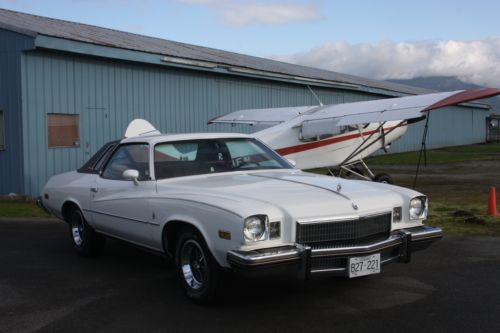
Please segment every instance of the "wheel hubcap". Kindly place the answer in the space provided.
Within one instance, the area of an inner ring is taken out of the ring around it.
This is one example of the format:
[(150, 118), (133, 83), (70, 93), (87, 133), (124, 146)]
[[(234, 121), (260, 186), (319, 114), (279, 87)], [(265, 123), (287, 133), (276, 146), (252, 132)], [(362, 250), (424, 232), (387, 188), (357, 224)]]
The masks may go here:
[(83, 236), (84, 227), (82, 218), (79, 213), (75, 214), (73, 218), (71, 230), (74, 243), (78, 246), (82, 245), (84, 241)]
[(202, 288), (206, 281), (207, 269), (207, 265), (206, 261), (205, 256), (201, 247), (196, 241), (192, 240), (187, 240), (183, 245), (181, 249), (180, 263), (181, 265), (184, 280), (190, 287), (197, 290)]

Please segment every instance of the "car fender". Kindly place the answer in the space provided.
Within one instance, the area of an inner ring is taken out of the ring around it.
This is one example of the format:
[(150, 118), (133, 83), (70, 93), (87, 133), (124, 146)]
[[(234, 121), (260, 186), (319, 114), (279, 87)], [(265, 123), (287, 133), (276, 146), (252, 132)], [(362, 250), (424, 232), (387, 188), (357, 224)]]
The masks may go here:
[[(205, 214), (197, 214), (177, 213), (168, 216), (165, 222), (161, 226), (162, 231), (157, 237), (162, 238), (157, 240), (161, 244), (163, 243), (164, 231), (167, 226), (171, 223), (182, 222), (190, 225), (198, 230), (206, 242), (207, 246), (218, 263), (223, 267), (227, 267), (226, 254), (230, 250), (241, 246), (242, 223), (239, 217), (228, 213), (223, 210), (219, 210), (218, 214), (211, 214), (205, 211)], [(221, 232), (225, 232), (229, 239), (221, 237)], [(209, 223), (214, 219), (218, 223)]]

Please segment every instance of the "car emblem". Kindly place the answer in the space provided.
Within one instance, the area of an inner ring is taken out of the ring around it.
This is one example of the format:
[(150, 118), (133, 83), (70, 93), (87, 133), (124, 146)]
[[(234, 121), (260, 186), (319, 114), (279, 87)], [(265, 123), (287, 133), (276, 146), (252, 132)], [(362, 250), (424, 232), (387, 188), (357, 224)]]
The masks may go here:
[(342, 188), (342, 185), (339, 183), (338, 182), (337, 188), (337, 192), (340, 192)]
[(352, 203), (352, 207), (354, 210), (358, 210), (358, 206), (356, 204)]

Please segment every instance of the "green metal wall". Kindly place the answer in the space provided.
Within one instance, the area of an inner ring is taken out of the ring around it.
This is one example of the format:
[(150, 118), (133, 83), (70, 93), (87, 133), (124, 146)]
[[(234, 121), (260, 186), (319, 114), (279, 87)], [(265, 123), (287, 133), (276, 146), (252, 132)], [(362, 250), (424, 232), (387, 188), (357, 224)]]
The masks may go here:
[(21, 119), (21, 67), (20, 65), (21, 51), (28, 48), (32, 48), (34, 44), (34, 39), (12, 32), (0, 29), (0, 110), (4, 111), (5, 129), (5, 150), (0, 150), (0, 195), (10, 193), (22, 193), (24, 189), (23, 184), (22, 132)]
[[(52, 175), (77, 168), (105, 142), (121, 137), (127, 124), (133, 119), (139, 117), (147, 119), (164, 133), (215, 131), (250, 131), (248, 127), (213, 125), (206, 125), (207, 120), (221, 114), (244, 108), (258, 108), (318, 104), (306, 86), (188, 70), (174, 69), (164, 66), (143, 65), (132, 62), (124, 62), (38, 50), (24, 53), (22, 57), (23, 134), (24, 180), (24, 192), (36, 196), (48, 178)], [(430, 137), (438, 135), (450, 142), (476, 142), (476, 137), (470, 137), (470, 121), (475, 118), (469, 108), (451, 109), (431, 119), (431, 125), (438, 127), (437, 132), (431, 128)], [(47, 113), (80, 114), (80, 148), (47, 148)], [(380, 96), (325, 88), (312, 87), (325, 104), (330, 104), (380, 98)], [(416, 124), (411, 133), (396, 145), (394, 151), (407, 148), (418, 149), (421, 135)], [(480, 120), (474, 122), (474, 128), (479, 128)], [(484, 138), (484, 130), (475, 136)], [(417, 145), (405, 142), (416, 141)]]

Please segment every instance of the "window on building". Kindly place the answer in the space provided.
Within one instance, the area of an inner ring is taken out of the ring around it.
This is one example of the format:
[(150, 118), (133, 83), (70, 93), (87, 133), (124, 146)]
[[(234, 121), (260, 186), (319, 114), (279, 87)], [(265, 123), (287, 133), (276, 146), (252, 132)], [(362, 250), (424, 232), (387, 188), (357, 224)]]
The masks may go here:
[(48, 114), (48, 144), (49, 148), (66, 147), (80, 147), (79, 132), (79, 115), (69, 114)]
[(0, 150), (5, 150), (5, 126), (4, 113), (1, 109), (0, 111)]

